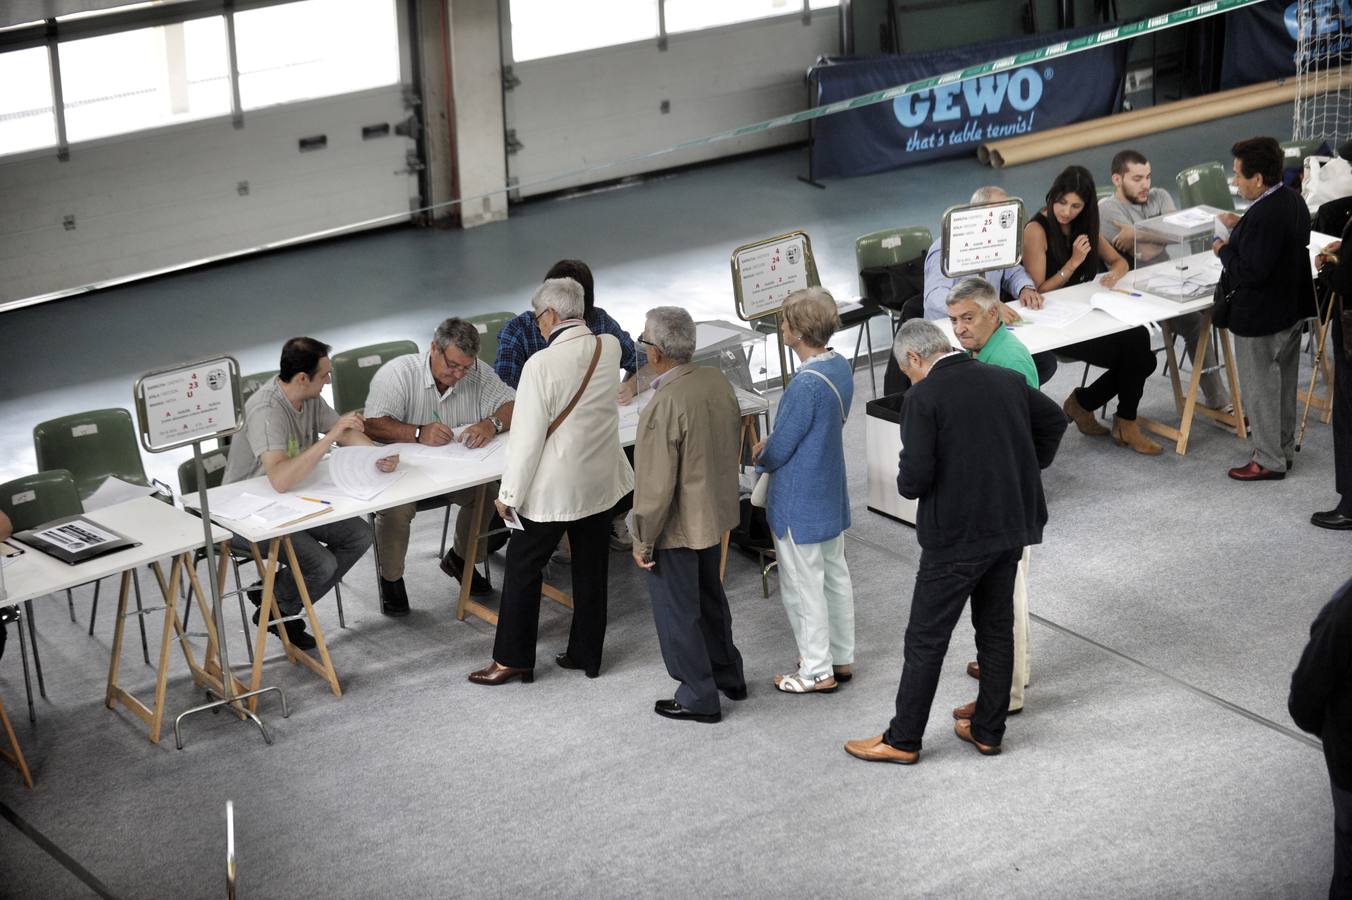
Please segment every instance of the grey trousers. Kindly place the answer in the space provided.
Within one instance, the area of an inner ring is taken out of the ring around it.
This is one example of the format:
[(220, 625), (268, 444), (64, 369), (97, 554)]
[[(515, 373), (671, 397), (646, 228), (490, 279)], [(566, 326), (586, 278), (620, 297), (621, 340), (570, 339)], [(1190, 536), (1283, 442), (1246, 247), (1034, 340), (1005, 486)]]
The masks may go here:
[(1236, 361), (1241, 387), (1244, 412), (1249, 420), (1249, 436), (1253, 459), (1266, 469), (1284, 473), (1293, 460), (1299, 374), (1299, 348), (1302, 323), (1271, 335), (1256, 337), (1233, 336)]
[[(311, 602), (316, 603), (333, 588), (370, 547), (372, 540), (371, 530), (363, 519), (353, 518), (316, 526), (290, 535)], [(286, 552), (283, 547), (279, 552), (279, 564), (275, 585), (275, 595), (282, 615), (296, 615), (304, 609), (289, 566)], [(252, 544), (236, 537), (232, 542), (235, 547), (248, 551)]]
[(1182, 315), (1168, 321), (1175, 333), (1183, 338), (1187, 356), (1194, 369), (1200, 366), (1204, 369), (1200, 384), (1200, 402), (1209, 407), (1222, 410), (1229, 402), (1227, 392), (1220, 374), (1216, 369), (1217, 363), (1215, 342), (1209, 343), (1204, 361), (1199, 363), (1196, 352), (1198, 342), (1201, 335), (1204, 318), (1203, 313), (1198, 312)]

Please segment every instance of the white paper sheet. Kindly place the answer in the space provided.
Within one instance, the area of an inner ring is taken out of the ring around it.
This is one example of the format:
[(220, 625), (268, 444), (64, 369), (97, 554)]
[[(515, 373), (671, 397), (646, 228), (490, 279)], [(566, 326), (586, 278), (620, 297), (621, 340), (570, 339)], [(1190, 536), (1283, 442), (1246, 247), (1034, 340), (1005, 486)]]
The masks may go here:
[(1033, 309), (1021, 307), (1017, 310), (1021, 318), (1030, 323), (1053, 328), (1064, 328), (1073, 324), (1091, 312), (1091, 308), (1083, 305), (1067, 303), (1058, 304), (1053, 301), (1046, 304), (1040, 309)]
[(377, 446), (345, 446), (335, 448), (329, 459), (329, 478), (342, 494), (364, 501), (374, 498), (406, 473), (398, 469), (393, 472), (381, 472), (376, 465), (376, 461), (392, 455), (390, 448)]
[(1119, 321), (1132, 325), (1142, 325), (1161, 320), (1171, 318), (1179, 314), (1177, 305), (1147, 297), (1135, 297), (1124, 294), (1107, 292), (1097, 292), (1090, 297), (1090, 307), (1104, 311)]
[(1185, 228), (1198, 227), (1208, 224), (1215, 218), (1214, 214), (1201, 208), (1189, 208), (1163, 217), (1165, 223)]
[(156, 487), (132, 484), (115, 476), (109, 476), (83, 503), (83, 511), (90, 512), (129, 500), (155, 493)]
[(632, 427), (636, 428), (642, 411), (654, 397), (654, 392), (650, 390), (638, 395), (629, 404), (619, 406), (619, 426), (621, 430)]
[(443, 446), (430, 446), (422, 444), (404, 443), (389, 445), (382, 448), (384, 455), (399, 453), (402, 458), (406, 456), (413, 459), (427, 459), (449, 461), (483, 462), (492, 457), (504, 447), (506, 442), (505, 437), (499, 436), (478, 448), (471, 448), (455, 440)]
[(214, 502), (210, 510), (212, 516), (236, 521), (249, 518), (275, 501), (276, 497), (263, 497), (246, 492), (242, 492), (234, 497)]
[(327, 504), (311, 500), (305, 500), (295, 496), (283, 495), (275, 499), (249, 517), (251, 521), (269, 528), (275, 528), (302, 519), (331, 511), (332, 507)]

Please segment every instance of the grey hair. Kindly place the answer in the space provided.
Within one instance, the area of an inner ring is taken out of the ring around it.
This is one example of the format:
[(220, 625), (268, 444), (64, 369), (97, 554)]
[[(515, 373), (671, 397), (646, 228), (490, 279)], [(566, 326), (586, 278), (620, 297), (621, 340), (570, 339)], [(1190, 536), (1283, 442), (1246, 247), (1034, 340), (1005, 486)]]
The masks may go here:
[(434, 331), (434, 342), (439, 350), (444, 351), (448, 345), (454, 344), (459, 351), (470, 357), (477, 357), (480, 347), (479, 328), (474, 324), (458, 317), (450, 317), (443, 321)]
[(954, 350), (949, 339), (941, 329), (931, 321), (923, 319), (912, 319), (902, 324), (894, 340), (893, 352), (899, 363), (904, 362), (908, 353), (915, 353), (922, 361)]
[(992, 310), (999, 302), (999, 297), (994, 287), (983, 278), (972, 276), (960, 279), (950, 290), (946, 299), (946, 305), (950, 307), (967, 300), (975, 301), (983, 313)]
[(692, 318), (687, 310), (679, 307), (666, 306), (651, 309), (647, 314), (645, 331), (647, 338), (662, 354), (678, 364), (688, 363), (692, 359), (696, 344), (696, 329)]
[(551, 278), (545, 280), (536, 290), (531, 299), (532, 308), (537, 317), (548, 309), (552, 309), (562, 319), (570, 319), (583, 318), (585, 291), (578, 282), (571, 278)]
[(979, 188), (972, 194), (970, 201), (971, 204), (992, 203), (1008, 199), (1008, 193), (1002, 188), (992, 185), (987, 185)]

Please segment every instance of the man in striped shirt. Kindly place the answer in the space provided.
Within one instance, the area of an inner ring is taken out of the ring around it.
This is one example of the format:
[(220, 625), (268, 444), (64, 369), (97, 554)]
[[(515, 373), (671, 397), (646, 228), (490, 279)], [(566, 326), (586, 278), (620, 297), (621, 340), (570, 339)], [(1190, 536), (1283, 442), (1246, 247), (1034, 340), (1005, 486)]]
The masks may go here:
[[(455, 440), (473, 448), (483, 446), (510, 427), (515, 392), (500, 379), (491, 366), (479, 363), (480, 336), (476, 325), (452, 316), (438, 326), (427, 352), (396, 357), (381, 367), (372, 380), (364, 409), (367, 436), (384, 443), (414, 442), (441, 447)], [(404, 616), (410, 611), (403, 576), (411, 523), (417, 509), (415, 503), (385, 509), (376, 515), (376, 542), (381, 571), (381, 609), (385, 615)], [(440, 567), (457, 580), (463, 570), (476, 487), (444, 495), (439, 500), (459, 506), (454, 543)], [(470, 592), (480, 595), (491, 592), (491, 586), (475, 571)], [(494, 507), (485, 503), (481, 532), (490, 518)], [(489, 496), (496, 496), (497, 483), (489, 486)]]

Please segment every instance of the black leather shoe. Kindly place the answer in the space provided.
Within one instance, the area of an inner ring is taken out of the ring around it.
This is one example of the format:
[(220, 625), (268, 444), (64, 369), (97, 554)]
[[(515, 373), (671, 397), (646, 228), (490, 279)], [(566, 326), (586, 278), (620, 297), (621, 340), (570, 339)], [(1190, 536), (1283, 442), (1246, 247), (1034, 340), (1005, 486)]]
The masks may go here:
[(695, 712), (682, 706), (674, 699), (657, 700), (653, 711), (661, 716), (677, 720), (707, 723), (716, 723), (721, 721), (721, 713), (705, 714)]
[[(564, 669), (571, 670), (579, 670), (584, 668), (580, 664), (573, 660), (569, 653), (566, 651), (555, 655), (555, 661), (558, 666)], [(585, 670), (587, 678), (597, 678), (599, 675), (599, 669)]]
[(1352, 517), (1345, 516), (1336, 508), (1331, 510), (1316, 512), (1311, 517), (1310, 522), (1319, 527), (1334, 530), (1352, 530)]
[[(291, 644), (302, 651), (307, 651), (315, 648), (317, 644), (313, 637), (306, 630), (304, 624), (301, 620), (293, 620), (283, 623), (287, 633), (287, 637)], [(273, 623), (268, 626), (269, 632), (278, 637), (277, 624)], [(261, 609), (253, 614), (252, 621), (257, 625), (260, 615)]]
[(256, 607), (261, 607), (262, 599), (262, 586), (261, 582), (256, 582), (246, 589), (246, 595), (251, 603)]
[[(441, 571), (459, 582), (465, 562), (453, 549), (448, 551), (440, 564)], [(485, 596), (492, 593), (492, 588), (489, 582), (475, 569), (473, 571), (470, 590), (471, 596)]]
[(748, 688), (744, 685), (739, 688), (722, 689), (722, 693), (728, 699), (734, 701), (742, 701), (746, 699), (748, 695)]
[(402, 578), (391, 581), (380, 578), (380, 598), (382, 614), (392, 617), (403, 617), (409, 615), (410, 609), (404, 582)]

